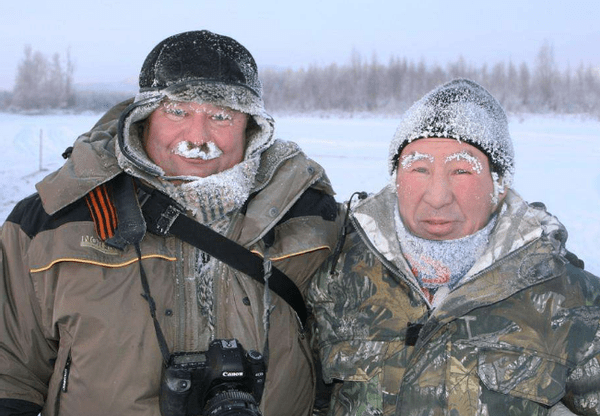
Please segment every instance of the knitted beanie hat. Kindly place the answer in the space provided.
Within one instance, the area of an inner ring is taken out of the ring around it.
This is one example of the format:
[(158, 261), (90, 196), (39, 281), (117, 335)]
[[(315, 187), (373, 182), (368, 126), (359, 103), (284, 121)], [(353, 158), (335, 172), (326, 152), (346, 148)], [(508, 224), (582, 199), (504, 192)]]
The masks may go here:
[(510, 186), (514, 172), (514, 152), (506, 115), (500, 104), (490, 93), (477, 83), (466, 79), (456, 79), (434, 89), (410, 107), (403, 117), (390, 145), (388, 165), (391, 175), (397, 170), (399, 156), (404, 146), (416, 139), (433, 137), (452, 138), (466, 142), (476, 147), (488, 156), (492, 170), (502, 177), (505, 185)]
[(151, 175), (160, 176), (164, 174), (162, 169), (149, 160), (143, 149), (141, 129), (142, 123), (161, 103), (166, 98), (176, 101), (190, 101), (227, 107), (250, 115), (246, 137), (246, 145), (245, 160), (255, 158), (273, 142), (274, 120), (266, 113), (262, 96), (262, 86), (258, 76), (257, 66), (250, 52), (235, 40), (229, 37), (202, 30), (181, 33), (167, 38), (154, 47), (143, 63), (139, 78), (139, 91), (132, 105), (125, 109), (120, 118), (118, 129), (118, 144), (121, 154), (136, 166)]

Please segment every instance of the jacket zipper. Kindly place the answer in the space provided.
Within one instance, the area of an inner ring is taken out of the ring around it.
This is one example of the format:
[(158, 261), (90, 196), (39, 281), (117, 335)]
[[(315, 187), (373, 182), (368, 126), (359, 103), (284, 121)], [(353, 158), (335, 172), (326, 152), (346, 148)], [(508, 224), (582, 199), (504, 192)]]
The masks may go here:
[(178, 323), (175, 328), (174, 345), (174, 350), (179, 351), (184, 350), (185, 346), (187, 328), (186, 325), (186, 315), (185, 306), (186, 302), (185, 293), (185, 286), (184, 263), (186, 260), (184, 257), (184, 244), (181, 240), (177, 239), (175, 240), (176, 248), (176, 255), (178, 260), (175, 266), (175, 304), (177, 308), (177, 317)]
[(71, 353), (69, 352), (67, 359), (64, 366), (63, 371), (61, 385), (61, 392), (66, 393), (68, 390), (68, 380), (70, 372), (71, 360)]
[[(493, 269), (499, 266), (517, 256), (523, 251), (527, 250), (531, 245), (535, 244), (539, 240), (534, 240), (518, 248), (501, 259), (472, 276), (468, 281), (472, 280), (483, 274), (488, 272)], [(432, 330), (426, 333), (424, 337), (420, 339), (420, 346), (417, 351), (416, 347), (414, 353), (420, 352), (423, 346), (428, 343), (431, 338), (442, 328), (456, 318), (452, 318), (451, 320), (438, 321), (436, 327)], [(460, 315), (452, 315), (456, 317), (466, 315), (467, 311), (463, 311)], [(526, 287), (530, 287), (534, 285), (530, 285)]]

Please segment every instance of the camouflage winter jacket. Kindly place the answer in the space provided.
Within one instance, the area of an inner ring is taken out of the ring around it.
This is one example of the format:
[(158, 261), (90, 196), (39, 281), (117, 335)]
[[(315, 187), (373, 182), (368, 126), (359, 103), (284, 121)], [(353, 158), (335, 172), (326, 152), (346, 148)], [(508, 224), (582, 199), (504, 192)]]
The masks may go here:
[(565, 258), (566, 231), (559, 222), (542, 208), (526, 204), (515, 192), (509, 192), (485, 253), (457, 286), (435, 309), (427, 302), (403, 258), (395, 232), (393, 214), (397, 200), (391, 186), (361, 202), (351, 213), (352, 230), (348, 234), (334, 273), (329, 273), (330, 264), (326, 264), (309, 289), (309, 299), (317, 319), (316, 331), (326, 382), (336, 381), (329, 411), (331, 415), (454, 415), (546, 415), (560, 400), (576, 414), (600, 415), (600, 282), (596, 277), (573, 265)]

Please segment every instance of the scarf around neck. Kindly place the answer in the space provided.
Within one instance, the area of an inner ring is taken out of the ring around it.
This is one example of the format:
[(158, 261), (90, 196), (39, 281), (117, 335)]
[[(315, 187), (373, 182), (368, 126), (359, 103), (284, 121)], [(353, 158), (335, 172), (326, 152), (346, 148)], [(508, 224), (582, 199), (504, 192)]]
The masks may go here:
[[(209, 226), (219, 232), (223, 232), (228, 223), (228, 219), (234, 211), (241, 208), (246, 202), (254, 186), (255, 179), (260, 163), (260, 153), (252, 157), (245, 159), (231, 168), (204, 178), (192, 176), (180, 177), (174, 177), (156, 176), (149, 173), (123, 156), (118, 146), (116, 146), (116, 152), (119, 165), (123, 170), (131, 175), (147, 182), (155, 188), (167, 194), (186, 209), (197, 221)], [(139, 152), (139, 158), (153, 164), (144, 152)]]
[(171, 185), (166, 188), (166, 192), (189, 211), (197, 221), (209, 226), (219, 222), (237, 210), (242, 208), (246, 202), (253, 188), (255, 178), (259, 164), (259, 157), (245, 160), (231, 168), (204, 178), (197, 177), (178, 185)]
[(396, 231), (402, 252), (420, 286), (431, 302), (437, 289), (445, 287), (450, 290), (454, 289), (483, 253), (488, 243), (490, 233), (496, 223), (497, 215), (493, 216), (485, 227), (473, 234), (458, 239), (448, 240), (428, 240), (416, 236), (406, 229), (400, 217), (398, 208), (395, 209), (395, 217)]

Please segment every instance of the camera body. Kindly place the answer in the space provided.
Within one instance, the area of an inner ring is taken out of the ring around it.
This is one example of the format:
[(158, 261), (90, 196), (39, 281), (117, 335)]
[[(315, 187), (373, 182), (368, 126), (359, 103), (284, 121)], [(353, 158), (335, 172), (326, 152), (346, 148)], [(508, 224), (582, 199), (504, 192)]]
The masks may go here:
[(220, 339), (211, 342), (207, 351), (199, 352), (180, 352), (171, 354), (168, 365), (164, 369), (161, 381), (160, 400), (160, 407), (162, 416), (198, 416), (202, 415), (221, 416), (239, 415), (260, 416), (261, 414), (258, 408), (264, 388), (265, 378), (265, 363), (262, 355), (256, 351), (245, 351), (240, 343), (235, 339), (226, 340)]

